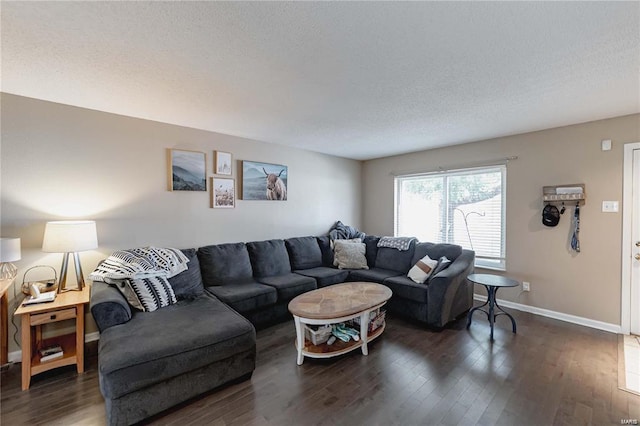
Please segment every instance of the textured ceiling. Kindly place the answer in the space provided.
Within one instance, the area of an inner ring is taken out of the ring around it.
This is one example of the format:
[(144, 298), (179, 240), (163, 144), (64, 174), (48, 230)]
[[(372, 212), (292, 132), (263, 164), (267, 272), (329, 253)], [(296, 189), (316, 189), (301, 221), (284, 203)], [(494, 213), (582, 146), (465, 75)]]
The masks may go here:
[(2, 63), (1, 88), (3, 92), (256, 139), (356, 159), (367, 159), (640, 112), (640, 2), (195, 2), (1, 2)]

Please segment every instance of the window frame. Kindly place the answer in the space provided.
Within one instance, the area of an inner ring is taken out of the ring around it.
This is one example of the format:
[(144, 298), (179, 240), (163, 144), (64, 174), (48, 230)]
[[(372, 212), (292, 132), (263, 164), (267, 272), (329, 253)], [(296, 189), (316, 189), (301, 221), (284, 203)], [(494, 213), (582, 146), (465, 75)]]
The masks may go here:
[(501, 247), (501, 257), (480, 256), (476, 255), (474, 266), (480, 268), (501, 271), (506, 271), (507, 256), (506, 241), (506, 232), (507, 228), (506, 223), (507, 169), (506, 164), (494, 164), (477, 167), (461, 168), (453, 170), (444, 170), (394, 175), (394, 235), (398, 236), (400, 209), (401, 186), (403, 181), (417, 178), (442, 177), (446, 180), (443, 183), (443, 199), (448, 200), (449, 194), (444, 188), (448, 188), (448, 184), (447, 179), (452, 176), (459, 176), (467, 174), (475, 174), (482, 172), (500, 171), (501, 175), (501, 239), (500, 243)]

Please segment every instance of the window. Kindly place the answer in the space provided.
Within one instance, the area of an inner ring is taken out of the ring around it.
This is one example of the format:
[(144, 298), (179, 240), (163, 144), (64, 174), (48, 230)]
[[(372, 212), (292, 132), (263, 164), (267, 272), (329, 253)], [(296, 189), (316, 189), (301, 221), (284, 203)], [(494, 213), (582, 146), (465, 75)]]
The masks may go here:
[(505, 270), (505, 199), (506, 165), (497, 166), (396, 177), (396, 201), (395, 232), (396, 236), (415, 236), (421, 241), (458, 244), (464, 248), (474, 250), (476, 254), (476, 266)]

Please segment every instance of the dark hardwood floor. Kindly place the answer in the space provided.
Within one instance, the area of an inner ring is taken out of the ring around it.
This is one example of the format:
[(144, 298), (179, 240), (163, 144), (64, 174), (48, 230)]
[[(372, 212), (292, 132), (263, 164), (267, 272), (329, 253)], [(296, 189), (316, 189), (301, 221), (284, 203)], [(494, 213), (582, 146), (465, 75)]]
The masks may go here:
[[(258, 364), (251, 380), (229, 386), (190, 401), (151, 419), (148, 423), (162, 425), (416, 425), (503, 425), (621, 424), (621, 420), (640, 419), (640, 397), (617, 389), (617, 335), (512, 310), (518, 325), (518, 335), (512, 334), (507, 318), (499, 317), (493, 345), (489, 340), (489, 325), (479, 313), (468, 332), (463, 319), (441, 332), (434, 332), (400, 319), (389, 317), (386, 331), (371, 347), (367, 358), (356, 351), (342, 357), (326, 360), (305, 359), (303, 366), (296, 366), (293, 321), (284, 323), (258, 332)], [(13, 365), (1, 375), (1, 425), (100, 425), (105, 423), (104, 405), (98, 386), (96, 344), (88, 345), (87, 373), (77, 376), (73, 368), (64, 368), (34, 377), (30, 391), (20, 391), (20, 364)]]

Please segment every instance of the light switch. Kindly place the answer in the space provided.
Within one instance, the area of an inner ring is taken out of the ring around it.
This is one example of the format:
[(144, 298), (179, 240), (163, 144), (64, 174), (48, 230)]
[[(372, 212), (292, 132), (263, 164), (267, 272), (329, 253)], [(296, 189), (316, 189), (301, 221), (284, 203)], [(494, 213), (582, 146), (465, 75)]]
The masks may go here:
[(603, 201), (602, 204), (602, 212), (618, 212), (619, 210), (619, 205), (618, 201)]
[(601, 144), (602, 151), (607, 151), (611, 150), (612, 142), (611, 140), (603, 140), (602, 139)]

